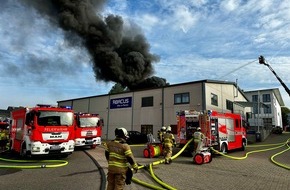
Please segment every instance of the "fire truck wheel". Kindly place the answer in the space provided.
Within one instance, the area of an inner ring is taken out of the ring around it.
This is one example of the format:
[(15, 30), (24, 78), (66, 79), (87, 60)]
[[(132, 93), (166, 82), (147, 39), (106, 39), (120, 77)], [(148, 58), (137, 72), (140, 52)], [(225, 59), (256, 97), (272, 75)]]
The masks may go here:
[(21, 154), (20, 152), (21, 157), (26, 157), (26, 151), (27, 153), (26, 146), (27, 145), (23, 144), (21, 150)]
[(226, 153), (227, 151), (227, 147), (226, 143), (223, 143), (221, 147), (221, 151), (222, 153)]
[(246, 142), (244, 141), (242, 142), (242, 146), (241, 150), (244, 151), (245, 151), (246, 147)]
[(193, 159), (194, 163), (197, 163), (195, 164), (200, 165), (204, 163), (204, 158), (203, 154), (199, 154), (199, 153), (195, 155)]

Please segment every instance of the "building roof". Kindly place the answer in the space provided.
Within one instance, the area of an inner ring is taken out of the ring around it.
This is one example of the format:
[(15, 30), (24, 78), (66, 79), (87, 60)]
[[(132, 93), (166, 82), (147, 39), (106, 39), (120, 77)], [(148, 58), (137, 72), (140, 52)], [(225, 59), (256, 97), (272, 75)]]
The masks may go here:
[[(200, 83), (208, 83), (223, 84), (227, 84), (234, 85), (240, 92), (247, 101), (248, 99), (245, 95), (243, 91), (243, 90), (240, 89), (235, 82), (224, 81), (216, 80), (212, 80), (206, 79), (204, 80), (194, 81), (182, 83), (174, 84), (166, 86), (161, 87), (157, 87), (151, 88), (149, 89), (159, 89), (172, 87), (176, 86), (180, 86), (184, 85)], [(58, 103), (63, 102), (77, 100), (85, 99), (90, 98), (102, 97), (103, 96), (112, 95), (110, 94), (101, 94), (103, 95), (98, 95), (85, 97), (70, 99), (57, 101)], [(145, 89), (130, 91), (123, 92), (112, 94), (113, 95), (122, 94), (127, 93), (141, 91), (150, 90), (148, 89), (149, 88)]]

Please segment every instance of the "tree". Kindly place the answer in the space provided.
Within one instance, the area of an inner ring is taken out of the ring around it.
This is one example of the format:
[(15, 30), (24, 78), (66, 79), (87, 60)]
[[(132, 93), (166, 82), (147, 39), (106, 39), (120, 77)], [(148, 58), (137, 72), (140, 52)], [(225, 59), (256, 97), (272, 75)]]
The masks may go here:
[(109, 92), (109, 94), (114, 94), (128, 91), (128, 89), (120, 84), (121, 83), (116, 83), (111, 89)]
[(285, 107), (281, 107), (282, 116), (282, 120), (283, 126), (281, 127), (287, 126), (285, 125), (289, 125), (288, 116), (288, 115), (290, 112), (289, 108)]

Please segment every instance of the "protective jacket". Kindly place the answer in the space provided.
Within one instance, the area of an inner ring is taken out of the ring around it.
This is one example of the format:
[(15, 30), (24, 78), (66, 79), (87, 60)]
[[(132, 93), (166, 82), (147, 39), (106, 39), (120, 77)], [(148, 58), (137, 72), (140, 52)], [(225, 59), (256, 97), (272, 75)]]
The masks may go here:
[(199, 131), (196, 131), (193, 135), (195, 141), (200, 141), (204, 138), (204, 134)]
[(171, 133), (165, 133), (163, 136), (163, 143), (164, 147), (173, 147), (171, 146), (175, 145), (175, 139), (173, 134)]
[(127, 170), (129, 165), (128, 162), (130, 163), (133, 169), (138, 169), (138, 167), (137, 163), (136, 163), (130, 147), (123, 138), (116, 138), (115, 140), (107, 142), (105, 146), (105, 155), (108, 162), (108, 171), (112, 173), (126, 173)]

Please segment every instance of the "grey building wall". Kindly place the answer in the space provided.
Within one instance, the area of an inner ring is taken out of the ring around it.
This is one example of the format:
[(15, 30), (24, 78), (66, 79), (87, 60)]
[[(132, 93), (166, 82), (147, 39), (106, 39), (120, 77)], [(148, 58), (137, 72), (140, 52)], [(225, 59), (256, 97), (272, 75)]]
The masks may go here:
[[(237, 87), (235, 83), (230, 82), (206, 80), (172, 85), (160, 88), (136, 91), (120, 93), (118, 94), (109, 94), (97, 96), (87, 97), (76, 99), (58, 101), (58, 106), (71, 106), (75, 112), (80, 112), (97, 113), (104, 119), (104, 124), (102, 138), (107, 139), (114, 139), (114, 131), (116, 127), (124, 127), (128, 130), (136, 130), (141, 132), (141, 125), (153, 125), (153, 136), (157, 139), (156, 133), (163, 125), (166, 126), (170, 125), (173, 126), (177, 124), (176, 117), (176, 112), (182, 110), (194, 110), (198, 111), (209, 110), (209, 109), (224, 112), (231, 112), (232, 110), (227, 109), (226, 100), (233, 102), (238, 101), (248, 101), (242, 91)], [(113, 109), (110, 108), (112, 100), (121, 98), (131, 98), (133, 104), (129, 107)], [(189, 93), (189, 104), (174, 104), (174, 95), (182, 93)], [(142, 97), (153, 97), (153, 106), (147, 107), (142, 107)], [(245, 108), (242, 106), (233, 104), (234, 112), (244, 113)], [(214, 93), (218, 98), (218, 106), (213, 106), (211, 103), (211, 94)]]

